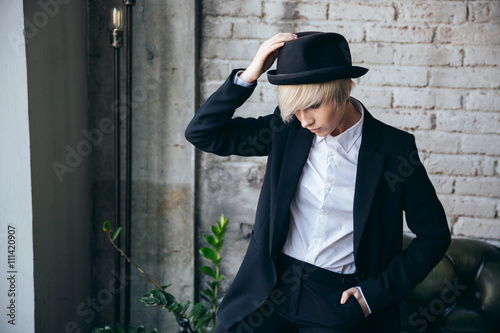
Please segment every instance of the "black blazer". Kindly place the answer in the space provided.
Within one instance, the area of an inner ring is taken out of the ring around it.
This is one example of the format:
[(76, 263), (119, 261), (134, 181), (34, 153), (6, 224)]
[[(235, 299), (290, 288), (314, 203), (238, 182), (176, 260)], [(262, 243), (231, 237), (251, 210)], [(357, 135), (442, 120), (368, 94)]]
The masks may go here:
[[(357, 278), (372, 312), (365, 322), (372, 332), (399, 332), (399, 300), (410, 292), (431, 270), (442, 258), (450, 242), (450, 234), (445, 214), (424, 168), (419, 159), (413, 135), (391, 127), (375, 119), (365, 108), (365, 113), (358, 163), (354, 202), (354, 253)], [(257, 118), (233, 118), (234, 111), (243, 104), (254, 90), (233, 84), (236, 69), (221, 87), (201, 106), (188, 126), (186, 132), (186, 139), (201, 150), (219, 155), (268, 156), (266, 172), (258, 203), (254, 227), (248, 249), (237, 275), (222, 301), (218, 311), (219, 320), (228, 329), (263, 304), (269, 296), (277, 280), (275, 262), (286, 240), (289, 223), (289, 207), (309, 152), (314, 135), (309, 130), (302, 128), (296, 119), (289, 124), (284, 124), (277, 108), (273, 114)], [(403, 211), (405, 213), (408, 226), (416, 235), (410, 246), (402, 252)]]

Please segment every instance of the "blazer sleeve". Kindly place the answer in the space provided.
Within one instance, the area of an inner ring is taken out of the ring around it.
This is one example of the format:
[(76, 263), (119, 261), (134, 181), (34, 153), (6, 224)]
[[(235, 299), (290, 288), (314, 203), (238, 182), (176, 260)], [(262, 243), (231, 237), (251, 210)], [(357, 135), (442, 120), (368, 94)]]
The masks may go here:
[(185, 131), (185, 136), (188, 141), (201, 150), (223, 156), (233, 155), (250, 156), (263, 156), (268, 155), (271, 148), (271, 124), (276, 115), (272, 114), (257, 118), (249, 118), (233, 117), (235, 110), (243, 104), (251, 95), (255, 87), (243, 87), (233, 83), (234, 77), (239, 69), (235, 69), (227, 80), (209, 98), (198, 110)]
[(416, 236), (408, 247), (392, 259), (386, 269), (360, 283), (364, 296), (372, 311), (376, 312), (406, 296), (416, 285), (420, 283), (439, 262), (443, 257), (451, 241), (451, 237), (445, 213), (426, 171), (419, 158), (414, 136), (411, 135), (403, 165), (399, 171), (403, 179), (403, 204), (408, 227)]

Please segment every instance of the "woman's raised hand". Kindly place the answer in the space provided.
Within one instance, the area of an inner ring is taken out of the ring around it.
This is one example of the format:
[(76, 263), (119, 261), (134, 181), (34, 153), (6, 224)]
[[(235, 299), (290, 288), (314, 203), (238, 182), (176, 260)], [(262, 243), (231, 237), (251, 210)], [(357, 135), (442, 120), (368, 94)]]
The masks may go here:
[(259, 77), (271, 67), (278, 55), (278, 49), (283, 46), (285, 42), (297, 38), (297, 35), (290, 33), (278, 33), (278, 34), (269, 39), (262, 43), (258, 51), (253, 60), (246, 70), (239, 77), (246, 82), (251, 83), (258, 79)]

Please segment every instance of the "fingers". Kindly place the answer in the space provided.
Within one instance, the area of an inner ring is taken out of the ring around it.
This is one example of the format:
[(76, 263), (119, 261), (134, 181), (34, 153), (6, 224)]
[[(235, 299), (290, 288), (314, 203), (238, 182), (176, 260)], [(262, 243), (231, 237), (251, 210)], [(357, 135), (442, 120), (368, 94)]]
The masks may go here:
[(348, 289), (342, 293), (341, 299), (340, 303), (343, 304), (352, 296), (359, 291), (356, 287), (351, 287), (353, 288)]
[(285, 42), (292, 40), (297, 38), (297, 35), (292, 33), (279, 33), (262, 43), (261, 48), (265, 49), (267, 54), (269, 54), (280, 47), (284, 45)]
[(277, 56), (277, 50), (285, 44), (286, 42), (297, 38), (297, 35), (290, 33), (279, 33), (262, 43), (250, 66), (240, 75), (240, 78), (247, 82), (251, 83), (256, 80), (266, 71), (271, 67)]

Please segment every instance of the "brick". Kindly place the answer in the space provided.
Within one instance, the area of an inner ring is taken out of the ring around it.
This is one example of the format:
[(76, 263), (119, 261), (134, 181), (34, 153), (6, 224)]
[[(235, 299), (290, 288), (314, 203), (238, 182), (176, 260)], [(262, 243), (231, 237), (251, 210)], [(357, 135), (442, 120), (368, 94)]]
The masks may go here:
[(403, 22), (413, 22), (420, 23), (424, 22), (427, 24), (434, 23), (455, 24), (459, 24), (466, 21), (467, 13), (467, 7), (465, 3), (450, 3), (436, 2), (410, 3), (400, 2), (397, 6), (397, 20)]
[(500, 238), (500, 221), (497, 219), (481, 219), (464, 217), (460, 217), (457, 222), (452, 229), (454, 235), (463, 236), (467, 236), (476, 238), (495, 239)]
[(202, 21), (202, 25), (201, 29), (202, 33), (202, 36), (206, 37), (217, 38), (230, 38), (232, 35), (232, 28), (233, 24), (230, 21), (218, 18), (214, 19), (214, 18), (207, 17)]
[(333, 23), (329, 21), (315, 21), (313, 22), (296, 22), (296, 31), (329, 31), (338, 33), (344, 36), (350, 45), (353, 43), (359, 43), (364, 42), (365, 36), (365, 31), (364, 27), (360, 25), (347, 22), (341, 24), (337, 23)]
[(255, 94), (250, 97), (250, 99), (238, 109), (235, 115), (241, 117), (257, 117), (265, 115), (270, 114), (274, 111), (277, 105), (276, 101), (275, 103), (265, 103), (259, 100), (260, 99), (259, 95)]
[(430, 26), (421, 26), (399, 25), (379, 26), (381, 25), (373, 24), (366, 27), (366, 40), (369, 42), (378, 42), (401, 43), (409, 43), (414, 44), (425, 43), (427, 44), (432, 42), (434, 32), (434, 28)]
[(278, 104), (277, 91), (277, 87), (273, 85), (269, 84), (259, 84), (256, 89), (257, 90), (253, 93), (258, 95), (259, 96), (261, 101), (268, 103), (272, 103), (276, 105)]
[(223, 1), (217, 0), (204, 0), (202, 6), (203, 14), (213, 16), (240, 16), (245, 17), (252, 16), (256, 16), (260, 17), (262, 15), (261, 6), (261, 0), (247, 0), (243, 1), (235, 0), (227, 0)]
[(369, 72), (360, 78), (360, 84), (366, 85), (383, 86), (409, 86), (420, 87), (428, 85), (428, 72), (426, 68), (416, 67), (372, 67)]
[(443, 154), (428, 154), (423, 162), (428, 172), (432, 174), (462, 176), (489, 176), (494, 174), (494, 171), (496, 159), (484, 156), (467, 156)]
[(493, 91), (479, 90), (472, 90), (467, 93), (464, 98), (465, 109), (468, 110), (492, 111), (496, 111), (500, 110), (500, 92), (497, 90)]
[(472, 68), (469, 67), (465, 68), (433, 68), (429, 71), (431, 75), (430, 80), (430, 86), (438, 87), (459, 88), (487, 88), (496, 89), (500, 87), (500, 69), (496, 68)]
[(400, 129), (408, 131), (409, 130), (428, 130), (432, 128), (432, 114), (425, 112), (415, 112), (415, 110), (410, 111), (406, 110), (402, 111), (390, 110), (374, 110), (374, 116), (378, 119), (387, 124)]
[(222, 85), (223, 81), (209, 81), (211, 82), (206, 82), (201, 85), (200, 92), (200, 105), (209, 98), (211, 94), (212, 94)]
[(260, 42), (256, 40), (239, 40), (217, 39), (206, 39), (202, 46), (202, 53), (204, 57), (209, 59), (214, 58), (236, 60), (253, 60), (253, 58), (260, 46)]
[(500, 45), (500, 25), (488, 23), (484, 24), (469, 24), (471, 23), (454, 26), (440, 26), (437, 30), (437, 39), (438, 43), (446, 44), (465, 45)]
[(395, 10), (389, 3), (388, 5), (381, 3), (363, 4), (347, 3), (332, 1), (329, 7), (328, 14), (330, 20), (343, 21), (361, 21), (365, 22), (372, 21), (377, 21), (387, 23), (395, 20)]
[(398, 65), (425, 66), (461, 66), (463, 56), (462, 52), (459, 48), (447, 46), (425, 45), (397, 45), (395, 48), (394, 63)]
[(493, 198), (500, 198), (500, 179), (496, 177), (476, 177), (474, 178), (462, 178), (456, 179), (455, 186), (455, 193), (462, 195), (473, 195), (486, 197)]
[(474, 2), (469, 4), (469, 21), (472, 22), (498, 22), (500, 18), (500, 3), (497, 1), (480, 1)]
[(500, 135), (476, 134), (461, 134), (461, 152), (465, 153), (476, 154), (484, 154), (494, 156), (500, 156)]
[(214, 60), (202, 60), (200, 67), (202, 80), (218, 80), (222, 81), (226, 79), (230, 72), (229, 66), (228, 66), (227, 62), (223, 62)]
[(405, 88), (401, 87), (394, 90), (394, 100), (393, 107), (400, 107), (419, 108), (428, 109), (462, 109), (461, 99), (463, 94), (459, 91), (447, 89), (412, 88)]
[(439, 88), (441, 89), (433, 89), (436, 94), (436, 109), (445, 110), (451, 110), (462, 109), (462, 97), (464, 93), (462, 91), (454, 89), (445, 89)]
[(469, 47), (465, 48), (464, 65), (467, 66), (496, 66), (500, 65), (500, 47), (485, 46), (487, 47), (475, 46), (477, 47)]
[(473, 133), (477, 133), (486, 134), (491, 133), (496, 134), (500, 134), (500, 113), (484, 112), (474, 112), (462, 111), (460, 112), (437, 112), (436, 129), (450, 132)]
[(286, 20), (327, 20), (327, 3), (306, 3), (284, 2), (272, 2), (266, 1), (264, 4), (264, 20), (272, 22)]
[(235, 22), (233, 30), (234, 38), (257, 38), (262, 42), (270, 38), (276, 34), (282, 32), (293, 32), (293, 23), (268, 24), (260, 21), (252, 21), (248, 20), (243, 22)]
[(378, 108), (390, 108), (392, 99), (392, 89), (361, 86), (356, 86), (351, 94), (354, 97), (358, 99), (369, 109), (373, 107)]
[(442, 195), (440, 199), (446, 211), (447, 215), (458, 216), (465, 216), (485, 218), (494, 218), (496, 214), (496, 207), (498, 200), (494, 199), (479, 197), (462, 196), (452, 195)]
[(418, 89), (412, 88), (399, 88), (394, 91), (394, 101), (393, 106), (396, 108), (406, 107), (415, 108), (431, 109), (435, 108), (436, 100), (436, 91), (423, 88)]
[(387, 65), (393, 64), (393, 55), (394, 51), (392, 46), (383, 45), (375, 44), (369, 44), (366, 43), (362, 44), (351, 44), (350, 47), (352, 58), (353, 64), (364, 64), (368, 65), (372, 64)]
[(431, 153), (444, 153), (455, 154), (460, 153), (460, 139), (461, 135), (457, 133), (450, 133), (434, 131), (415, 131), (414, 133), (419, 151)]
[(452, 177), (441, 175), (437, 175), (429, 174), (429, 177), (437, 193), (442, 195), (443, 194), (451, 194), (453, 191), (454, 177)]

